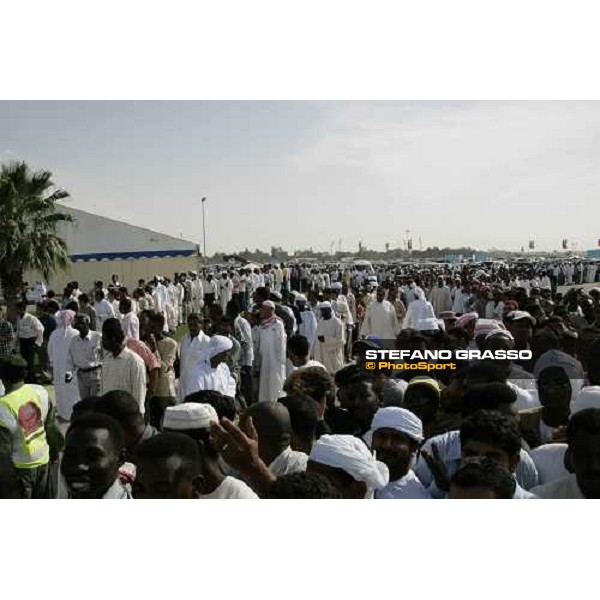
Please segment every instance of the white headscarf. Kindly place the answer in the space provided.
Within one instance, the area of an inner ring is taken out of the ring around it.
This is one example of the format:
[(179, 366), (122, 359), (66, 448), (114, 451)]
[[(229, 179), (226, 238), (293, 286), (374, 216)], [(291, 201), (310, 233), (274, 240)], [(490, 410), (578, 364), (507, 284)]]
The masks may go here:
[(570, 407), (570, 415), (571, 417), (578, 412), (590, 408), (600, 409), (600, 386), (594, 386), (587, 386), (583, 388), (571, 402)]
[(209, 349), (211, 358), (221, 353), (229, 350), (233, 347), (233, 343), (228, 337), (220, 335), (215, 335), (210, 338)]
[(571, 401), (574, 401), (579, 394), (584, 384), (584, 369), (579, 361), (567, 354), (558, 350), (554, 349), (546, 352), (539, 357), (534, 366), (534, 377), (539, 381), (540, 374), (546, 369), (552, 367), (558, 367), (562, 369), (570, 380), (571, 390)]
[(76, 316), (75, 312), (71, 310), (63, 310), (56, 314), (57, 328), (63, 330), (65, 338), (67, 335), (67, 330), (71, 328), (73, 323)]
[(424, 440), (422, 422), (414, 413), (406, 409), (398, 407), (386, 407), (378, 410), (373, 419), (370, 430), (365, 436), (365, 441), (372, 446), (372, 437), (375, 431), (379, 429), (386, 428), (393, 429), (403, 433), (410, 437), (420, 444)]
[(384, 488), (389, 483), (389, 472), (386, 465), (376, 460), (364, 442), (353, 436), (347, 435), (323, 435), (317, 441), (312, 448), (309, 459), (315, 462), (332, 467), (342, 469), (356, 480), (364, 482), (367, 486), (367, 497), (371, 496), (373, 491)]

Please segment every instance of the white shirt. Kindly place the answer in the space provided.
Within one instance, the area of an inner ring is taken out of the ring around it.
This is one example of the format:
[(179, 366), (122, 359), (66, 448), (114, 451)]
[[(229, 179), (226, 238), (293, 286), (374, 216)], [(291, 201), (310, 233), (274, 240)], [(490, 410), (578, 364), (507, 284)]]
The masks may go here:
[(101, 364), (102, 350), (102, 333), (90, 330), (86, 337), (82, 338), (79, 334), (71, 340), (69, 351), (69, 370), (71, 371), (77, 368), (85, 369), (97, 366)]
[(123, 390), (127, 391), (138, 401), (141, 414), (145, 414), (146, 378), (146, 369), (145, 364), (142, 358), (125, 346), (116, 358), (109, 352), (106, 353), (103, 365), (101, 381), (102, 395), (113, 390)]
[(553, 481), (566, 477), (569, 473), (564, 465), (564, 458), (567, 447), (567, 444), (561, 443), (548, 443), (540, 446), (534, 449), (529, 452), (538, 472), (540, 485), (544, 485)]
[(236, 394), (236, 382), (231, 373), (228, 366), (223, 362), (218, 365), (217, 368), (212, 368), (209, 361), (207, 360), (195, 369), (195, 376), (193, 380), (188, 382), (185, 390), (187, 395), (203, 390), (212, 390), (217, 391), (226, 396), (234, 398)]
[(121, 325), (123, 330), (126, 336), (134, 339), (139, 340), (139, 320), (137, 316), (134, 312), (130, 312), (122, 316)]
[(26, 312), (23, 317), (17, 319), (17, 337), (20, 338), (27, 339), (36, 338), (36, 344), (41, 347), (43, 340), (44, 327), (37, 317), (31, 314)]
[(431, 495), (427, 489), (426, 489), (411, 469), (405, 476), (395, 481), (391, 481), (382, 489), (375, 492), (375, 499), (432, 499)]
[(115, 317), (115, 313), (112, 304), (105, 299), (103, 299), (99, 302), (94, 302), (94, 308), (96, 312), (96, 330), (101, 332), (103, 324), (107, 319)]
[(201, 495), (199, 499), (260, 499), (247, 484), (236, 478), (228, 475), (215, 490), (209, 494)]
[(182, 339), (179, 347), (180, 367), (180, 394), (182, 401), (188, 395), (199, 389), (196, 385), (199, 373), (210, 352), (210, 339), (202, 330), (197, 337), (191, 338), (189, 334)]
[(542, 499), (586, 499), (578, 486), (575, 473), (568, 476), (541, 486), (536, 487), (532, 491), (536, 496)]

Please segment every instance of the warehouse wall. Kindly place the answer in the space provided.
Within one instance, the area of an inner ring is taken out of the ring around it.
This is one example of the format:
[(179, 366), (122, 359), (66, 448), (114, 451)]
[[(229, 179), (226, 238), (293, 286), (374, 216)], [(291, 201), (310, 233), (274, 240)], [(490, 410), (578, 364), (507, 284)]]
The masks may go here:
[[(54, 274), (47, 283), (48, 289), (53, 289), (60, 295), (68, 281), (78, 281), (82, 290), (87, 291), (92, 288), (95, 281), (102, 280), (106, 285), (110, 280), (112, 274), (118, 274), (120, 282), (130, 290), (137, 285), (138, 278), (149, 280), (158, 274), (172, 278), (175, 272), (198, 270), (201, 260), (197, 257), (152, 258), (71, 263), (65, 272)], [(27, 272), (24, 279), (31, 285), (44, 278), (38, 272)]]

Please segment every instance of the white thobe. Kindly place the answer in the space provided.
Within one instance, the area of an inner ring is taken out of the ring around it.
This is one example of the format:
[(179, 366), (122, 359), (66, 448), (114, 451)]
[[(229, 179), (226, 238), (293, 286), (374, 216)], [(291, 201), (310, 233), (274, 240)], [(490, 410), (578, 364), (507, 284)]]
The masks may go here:
[(239, 314), (234, 321), (234, 325), (241, 347), (240, 366), (252, 366), (254, 359), (254, 350), (252, 334), (250, 323)]
[(191, 281), (191, 295), (192, 311), (197, 314), (199, 314), (203, 307), (204, 292), (204, 287), (202, 281), (198, 279)]
[(568, 445), (563, 443), (548, 443), (537, 447), (529, 452), (538, 472), (539, 480), (539, 485), (544, 485), (552, 481), (568, 476), (568, 472), (564, 465), (564, 458)]
[(108, 318), (114, 318), (115, 314), (113, 306), (105, 299), (103, 299), (99, 302), (94, 302), (94, 308), (96, 312), (96, 330), (101, 332), (103, 324)]
[(317, 318), (312, 310), (306, 310), (301, 312), (300, 311), (301, 322), (298, 328), (298, 333), (306, 338), (309, 344), (309, 353), (311, 353), (316, 339), (317, 323)]
[(459, 290), (455, 292), (452, 309), (455, 313), (460, 314), (466, 314), (469, 310), (468, 300), (470, 299), (470, 294)]
[(337, 300), (332, 301), (332, 306), (336, 316), (341, 319), (345, 326), (354, 324), (354, 320), (351, 313), (350, 308), (347, 302), (345, 297), (340, 295)]
[(166, 312), (166, 306), (170, 301), (167, 289), (163, 284), (159, 283), (155, 288), (153, 295), (155, 302), (155, 310), (158, 312)]
[(258, 341), (258, 358), (260, 366), (259, 397), (259, 402), (274, 401), (281, 397), (286, 376), (286, 346), (287, 338), (284, 326), (280, 318), (274, 321), (260, 326)]
[(219, 294), (220, 304), (222, 309), (225, 314), (227, 305), (231, 299), (232, 295), (233, 285), (231, 279), (220, 279), (219, 282)]
[(450, 293), (450, 289), (446, 286), (441, 287), (437, 286), (432, 289), (430, 296), (430, 300), (435, 312), (435, 316), (439, 316), (440, 313), (452, 310), (452, 299)]
[(293, 325), (292, 331), (294, 334), (298, 332), (298, 326), (294, 312), (291, 307), (283, 304), (279, 305), (282, 310), (286, 311), (292, 319)]
[(196, 368), (194, 381), (192, 382), (191, 387), (187, 389), (187, 395), (203, 390), (213, 390), (230, 397), (235, 398), (236, 392), (236, 382), (231, 373), (228, 366), (223, 362), (219, 364), (216, 368), (212, 368), (209, 360), (206, 360)]
[(69, 356), (69, 350), (72, 339), (80, 335), (78, 331), (69, 326), (65, 329), (61, 328), (56, 329), (51, 333), (48, 343), (48, 355), (53, 371), (54, 387), (57, 411), (57, 415), (64, 420), (70, 420), (73, 406), (80, 400), (79, 390), (76, 377), (74, 377), (70, 383), (65, 383), (65, 376), (70, 367)]
[(530, 491), (541, 499), (586, 499), (578, 486), (575, 474), (571, 474), (565, 477), (534, 488)]
[(366, 310), (364, 321), (362, 326), (361, 333), (364, 337), (375, 336), (384, 339), (395, 339), (400, 329), (395, 309), (389, 301), (383, 300), (382, 302), (374, 301), (370, 303)]
[(375, 492), (375, 499), (432, 499), (431, 494), (423, 485), (413, 471), (409, 470), (407, 474), (400, 479), (394, 481), (390, 481), (384, 488)]
[(201, 367), (208, 357), (210, 350), (210, 339), (202, 330), (197, 337), (192, 338), (187, 334), (182, 340), (179, 347), (180, 367), (180, 383), (179, 390), (181, 399), (184, 400), (186, 396), (198, 390), (197, 383)]
[[(313, 352), (315, 360), (321, 362), (332, 375), (344, 366), (344, 352), (345, 334), (343, 322), (338, 318), (333, 316), (329, 319), (320, 319), (317, 326), (316, 339)], [(324, 337), (324, 342), (318, 341), (320, 336)]]
[(430, 302), (422, 299), (417, 299), (409, 304), (403, 324), (403, 329), (411, 328), (416, 329), (434, 329), (433, 325), (425, 324), (425, 319), (435, 319), (435, 315), (434, 310)]
[(129, 337), (134, 339), (139, 340), (139, 320), (137, 316), (133, 311), (124, 315), (121, 321), (121, 325), (126, 337)]

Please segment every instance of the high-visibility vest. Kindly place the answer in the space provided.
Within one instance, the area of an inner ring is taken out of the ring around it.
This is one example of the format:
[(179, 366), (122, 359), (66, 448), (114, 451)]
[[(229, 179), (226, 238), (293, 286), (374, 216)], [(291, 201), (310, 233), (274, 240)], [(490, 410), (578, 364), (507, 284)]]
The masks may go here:
[(49, 463), (49, 448), (46, 437), (45, 423), (49, 410), (49, 400), (46, 393), (42, 393), (27, 385), (23, 385), (22, 387), (0, 398), (0, 426), (9, 430), (12, 435), (12, 461), (15, 468), (30, 469)]

